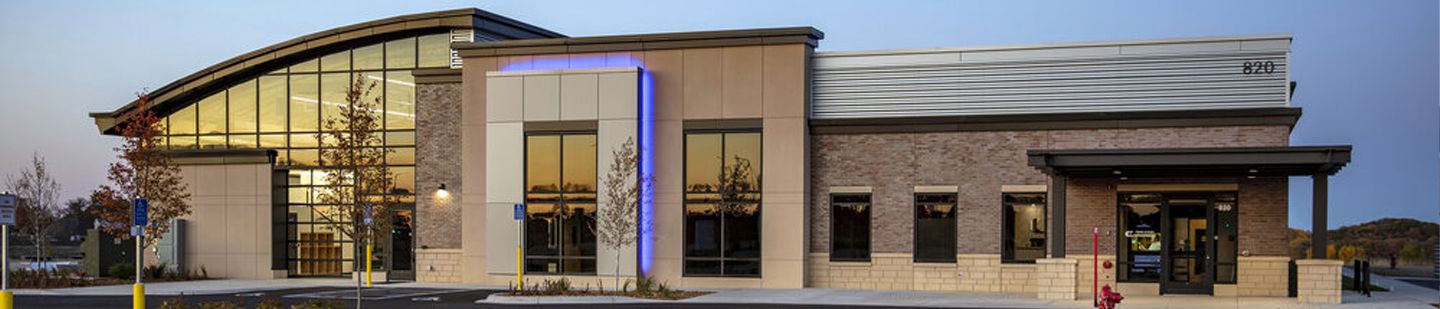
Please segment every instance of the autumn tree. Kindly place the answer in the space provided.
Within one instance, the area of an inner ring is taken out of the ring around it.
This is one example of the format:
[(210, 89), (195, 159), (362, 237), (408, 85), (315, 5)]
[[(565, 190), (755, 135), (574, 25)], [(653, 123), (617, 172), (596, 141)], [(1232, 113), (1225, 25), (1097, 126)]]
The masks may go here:
[(144, 228), (144, 236), (138, 240), (142, 249), (154, 245), (170, 228), (171, 220), (191, 213), (190, 197), (187, 186), (181, 180), (180, 169), (159, 142), (164, 129), (160, 125), (161, 118), (148, 109), (149, 97), (142, 92), (135, 108), (137, 112), (122, 124), (119, 131), (123, 140), (121, 145), (115, 148), (119, 161), (110, 164), (107, 175), (108, 185), (101, 185), (91, 196), (100, 203), (95, 215), (105, 223), (100, 225), (101, 230), (119, 239), (130, 239), (129, 229), (132, 221), (132, 202), (138, 198), (148, 199), (147, 224)]
[[(326, 169), (322, 185), (319, 189), (318, 202), (326, 206), (313, 208), (315, 217), (325, 223), (324, 227), (347, 237), (355, 242), (357, 250), (371, 241), (370, 236), (388, 230), (390, 221), (381, 218), (388, 218), (392, 215), (392, 206), (398, 203), (398, 197), (394, 193), (393, 173), (384, 163), (385, 156), (392, 151), (383, 147), (383, 138), (380, 97), (372, 94), (377, 85), (358, 75), (347, 92), (344, 104), (339, 106), (336, 117), (325, 119), (319, 139), (322, 147), (321, 158)], [(357, 258), (353, 269), (357, 275), (362, 271), (363, 259)], [(368, 212), (374, 219), (370, 225), (363, 222)], [(357, 276), (357, 308), (359, 304), (360, 276)]]
[(650, 176), (640, 174), (640, 152), (632, 138), (628, 140), (618, 148), (612, 151), (613, 158), (609, 170), (603, 180), (602, 193), (606, 199), (598, 214), (597, 226), (592, 228), (600, 245), (614, 251), (615, 286), (620, 288), (620, 254), (623, 249), (636, 245), (642, 235), (650, 235), (640, 229), (650, 227), (650, 218), (641, 218), (639, 212), (642, 199), (641, 193), (649, 190), (651, 182)]
[(46, 245), (54, 227), (64, 215), (64, 209), (60, 204), (60, 185), (54, 179), (49, 171), (45, 159), (38, 154), (33, 154), (31, 165), (17, 174), (6, 178), (8, 190), (15, 194), (18, 199), (16, 214), (18, 232), (22, 237), (30, 239), (35, 249), (36, 265), (43, 265), (46, 260)]

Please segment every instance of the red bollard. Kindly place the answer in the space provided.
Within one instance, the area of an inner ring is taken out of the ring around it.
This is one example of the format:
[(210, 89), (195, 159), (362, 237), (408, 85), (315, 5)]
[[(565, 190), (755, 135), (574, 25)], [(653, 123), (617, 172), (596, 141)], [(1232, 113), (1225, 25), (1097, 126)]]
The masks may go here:
[(1102, 288), (1098, 308), (1103, 309), (1113, 309), (1124, 299), (1122, 295), (1117, 292), (1114, 292), (1108, 284)]

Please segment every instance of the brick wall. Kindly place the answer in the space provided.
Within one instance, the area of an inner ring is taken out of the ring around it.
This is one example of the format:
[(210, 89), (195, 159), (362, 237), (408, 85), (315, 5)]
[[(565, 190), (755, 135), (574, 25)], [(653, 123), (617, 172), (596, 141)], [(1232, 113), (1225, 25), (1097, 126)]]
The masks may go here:
[[(415, 228), (417, 249), (426, 248), (460, 248), (461, 234), (460, 210), (461, 184), (461, 84), (457, 83), (417, 85), (416, 128), (416, 205)], [(436, 195), (440, 183), (446, 184), (448, 194)]]
[(1339, 304), (1342, 300), (1341, 290), (1342, 284), (1341, 268), (1344, 262), (1337, 260), (1328, 260), (1306, 259), (1297, 261), (1297, 298), (1301, 303), (1318, 304)]
[[(1231, 126), (1212, 127), (963, 132), (817, 135), (812, 137), (810, 252), (829, 252), (829, 188), (837, 186), (872, 186), (872, 251), (876, 253), (911, 253), (913, 246), (913, 187), (925, 185), (959, 186), (958, 254), (1000, 254), (1001, 184), (1046, 184), (1047, 176), (1026, 165), (1025, 150), (1032, 149), (1173, 148), (1198, 147), (1283, 146), (1288, 144), (1289, 127), (1283, 126)], [(1283, 255), (1286, 223), (1286, 180), (1282, 179), (1243, 180), (1241, 195), (1241, 250), (1251, 250), (1254, 255)], [(1115, 218), (1113, 180), (1076, 178), (1067, 192), (1071, 225), (1067, 232), (1068, 253), (1090, 252), (1090, 232), (1093, 225), (1113, 230)], [(1101, 254), (1113, 254), (1113, 233), (1102, 237)], [(1197, 180), (1172, 180), (1182, 182)]]
[(1288, 295), (1289, 270), (1289, 258), (1281, 256), (1269, 256), (1265, 257), (1238, 257), (1238, 269), (1236, 287), (1236, 294), (1240, 296), (1263, 296), (1284, 297)]

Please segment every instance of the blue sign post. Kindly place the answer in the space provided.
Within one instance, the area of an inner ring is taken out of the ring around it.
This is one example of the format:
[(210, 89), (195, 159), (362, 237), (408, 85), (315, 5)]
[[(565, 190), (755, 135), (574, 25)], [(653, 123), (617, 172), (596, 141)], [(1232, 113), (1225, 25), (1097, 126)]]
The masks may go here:
[(148, 200), (143, 198), (134, 199), (133, 208), (133, 225), (138, 226), (144, 226), (148, 224)]

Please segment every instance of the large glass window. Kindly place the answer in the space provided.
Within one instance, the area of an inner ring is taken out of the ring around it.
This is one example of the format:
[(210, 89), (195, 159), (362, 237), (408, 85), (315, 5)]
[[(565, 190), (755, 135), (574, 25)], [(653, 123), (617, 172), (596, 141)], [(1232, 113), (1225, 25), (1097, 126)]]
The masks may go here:
[(1162, 219), (1161, 206), (1162, 196), (1158, 194), (1122, 194), (1119, 202), (1119, 245), (1116, 250), (1119, 262), (1118, 280), (1122, 282), (1158, 282), (1161, 272), (1162, 237), (1161, 228)]
[(871, 194), (836, 194), (831, 196), (831, 230), (832, 231), (830, 261), (870, 261), (871, 199)]
[(1044, 193), (1004, 193), (1003, 197), (1002, 258), (1003, 262), (1031, 263), (1045, 256), (1046, 230), (1047, 223), (1046, 216), (1046, 202)]
[(759, 132), (728, 132), (724, 133), (691, 133), (685, 135), (685, 229), (684, 274), (688, 276), (760, 276), (760, 205), (761, 137)]
[(529, 273), (573, 274), (594, 274), (596, 269), (596, 240), (594, 232), (596, 216), (596, 163), (597, 157), (596, 134), (555, 134), (551, 135), (532, 135), (526, 137), (526, 170), (525, 271)]
[[(277, 150), (277, 165), (290, 171), (287, 252), (290, 276), (334, 276), (349, 273), (358, 255), (350, 241), (312, 215), (312, 208), (333, 206), (315, 204), (318, 184), (312, 179), (322, 179), (325, 167), (319, 156), (322, 147), (316, 137), (322, 127), (321, 116), (332, 117), (346, 104), (345, 95), (356, 75), (376, 84), (367, 99), (382, 99), (385, 146), (394, 151), (385, 159), (395, 178), (395, 188), (391, 191), (402, 203), (396, 226), (412, 225), (407, 208), (413, 207), (415, 187), (414, 112), (415, 93), (411, 69), (449, 67), (449, 32), (430, 35), (423, 46), (413, 37), (396, 39), (380, 44), (360, 46), (300, 60), (288, 66), (240, 79), (216, 92), (203, 94), (189, 105), (170, 112), (166, 117), (168, 128), (166, 139), (171, 148), (268, 148)], [(397, 236), (392, 244), (388, 239), (376, 244), (377, 267), (385, 269), (385, 261), (408, 261), (408, 246), (393, 252), (382, 247), (389, 245), (401, 246), (409, 242)], [(421, 53), (429, 60), (420, 65)]]
[(951, 263), (956, 261), (957, 205), (957, 195), (953, 193), (916, 193), (915, 198), (915, 250), (913, 258), (915, 262), (922, 262)]

